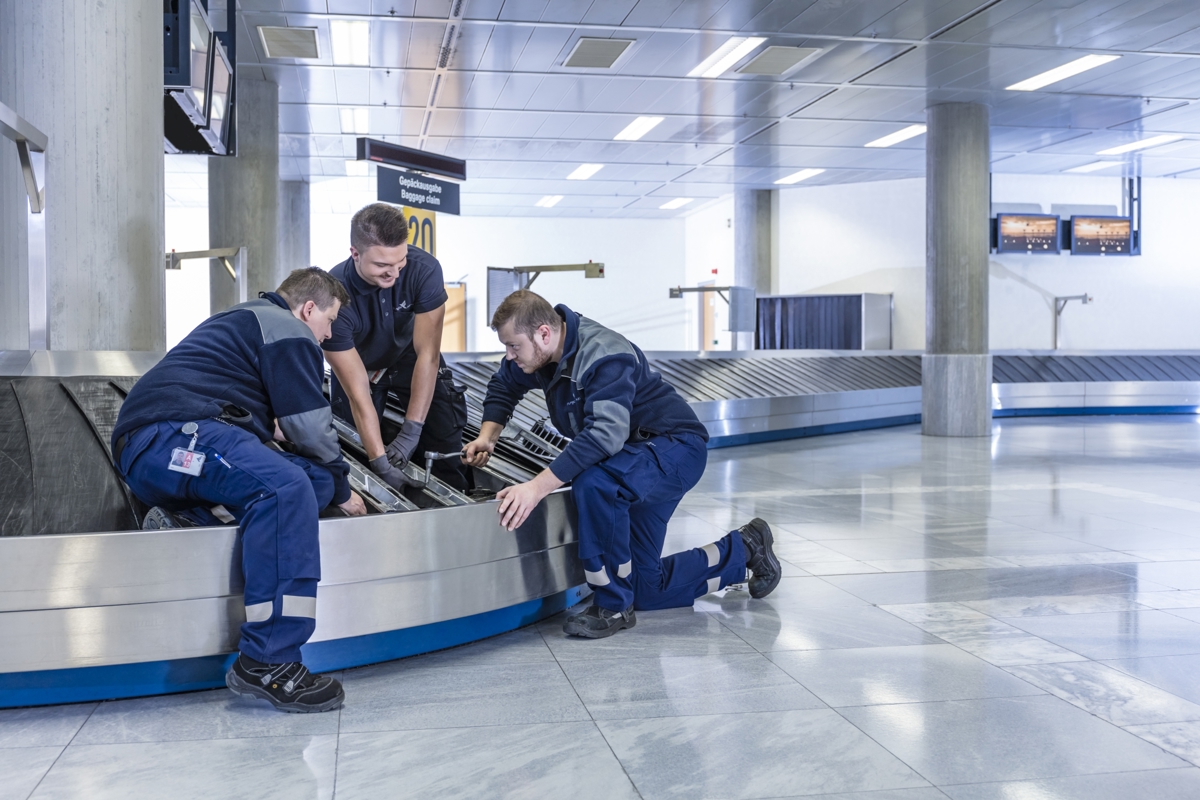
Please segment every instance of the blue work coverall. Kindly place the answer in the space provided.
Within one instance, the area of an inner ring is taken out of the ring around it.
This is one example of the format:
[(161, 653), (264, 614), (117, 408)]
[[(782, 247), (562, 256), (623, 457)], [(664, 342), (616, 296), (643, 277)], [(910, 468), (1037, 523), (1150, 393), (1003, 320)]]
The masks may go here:
[(555, 308), (567, 324), (562, 359), (528, 376), (512, 361), (505, 360), (489, 382), (483, 420), (506, 425), (520, 399), (531, 389), (543, 390), (554, 426), (573, 440), (548, 467), (559, 480), (572, 482), (572, 492), (579, 515), (579, 556), (598, 605), (612, 611), (691, 606), (696, 598), (746, 579), (746, 557), (739, 533), (735, 531), (713, 543), (662, 558), (662, 551), (668, 522), (683, 496), (698, 482), (706, 466), (708, 432), (685, 401), (650, 368), (644, 353), (621, 335), (560, 305)]
[[(267, 294), (215, 315), (200, 325), (134, 385), (121, 410), (113, 436), (114, 461), (133, 493), (143, 502), (216, 523), (208, 508), (222, 504), (237, 521), (241, 530), (246, 622), (241, 626), (240, 652), (267, 665), (301, 661), (301, 648), (315, 629), (317, 584), (320, 578), (319, 509), (348, 501), (350, 490), (328, 403), (322, 392), (323, 356), (315, 337), (276, 293)], [(199, 476), (168, 469), (174, 450), (192, 448), (206, 457)], [(276, 422), (296, 452), (281, 452), (270, 447)], [(197, 425), (193, 435), (182, 432), (187, 422)]]

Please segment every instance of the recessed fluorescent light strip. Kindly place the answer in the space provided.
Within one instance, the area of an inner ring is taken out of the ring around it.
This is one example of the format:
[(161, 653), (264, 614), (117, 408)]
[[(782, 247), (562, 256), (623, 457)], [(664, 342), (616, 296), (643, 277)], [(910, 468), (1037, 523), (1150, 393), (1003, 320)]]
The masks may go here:
[(603, 164), (588, 164), (584, 163), (578, 167), (567, 176), (567, 180), (586, 180), (594, 175), (603, 168)]
[(1088, 55), (1006, 87), (1010, 91), (1033, 91), (1111, 62), (1121, 57), (1113, 55)]
[(918, 136), (925, 134), (927, 130), (927, 126), (923, 124), (915, 124), (880, 138), (867, 143), (863, 146), (874, 148), (885, 148)]
[(687, 77), (715, 78), (724, 73), (767, 40), (762, 37), (736, 37), (731, 37), (714, 52), (688, 73)]
[(826, 169), (816, 168), (808, 168), (796, 172), (786, 176), (774, 182), (775, 184), (784, 185), (794, 184), (823, 173)]
[(552, 196), (545, 196), (535, 203), (535, 207), (550, 208), (554, 206), (563, 199), (563, 195), (556, 195)]
[(628, 125), (613, 138), (617, 141), (634, 141), (638, 140), (664, 120), (664, 117), (653, 117), (643, 116), (636, 119)]
[(1153, 147), (1181, 140), (1184, 137), (1177, 135), (1162, 135), (1144, 139), (1123, 145), (1100, 151), (1096, 155), (1118, 155), (1134, 151)]
[(368, 66), (370, 55), (370, 22), (364, 21), (332, 20), (330, 24), (330, 33), (333, 61), (336, 65)]
[(369, 133), (369, 108), (340, 108), (340, 116), (341, 128), (343, 134), (365, 134)]
[(1063, 170), (1064, 172), (1075, 173), (1088, 173), (1114, 166), (1120, 166), (1123, 162), (1117, 161), (1098, 161)]
[(659, 208), (665, 210), (674, 210), (682, 207), (694, 201), (693, 198), (676, 198), (666, 203), (662, 204)]

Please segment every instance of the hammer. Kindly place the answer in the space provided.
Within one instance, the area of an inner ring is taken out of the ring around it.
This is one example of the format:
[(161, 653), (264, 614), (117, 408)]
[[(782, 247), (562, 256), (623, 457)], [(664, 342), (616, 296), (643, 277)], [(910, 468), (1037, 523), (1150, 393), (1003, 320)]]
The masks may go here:
[(449, 453), (441, 453), (434, 451), (424, 451), (425, 465), (425, 476), (423, 486), (427, 487), (430, 479), (432, 463), (436, 460), (442, 460), (456, 458), (461, 458), (465, 452)]

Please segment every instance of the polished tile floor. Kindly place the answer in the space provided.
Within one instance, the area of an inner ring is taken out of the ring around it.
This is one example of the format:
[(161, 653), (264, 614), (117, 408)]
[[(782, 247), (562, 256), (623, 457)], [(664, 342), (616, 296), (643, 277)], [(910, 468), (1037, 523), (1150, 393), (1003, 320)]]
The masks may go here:
[(567, 640), (557, 620), (456, 650), (342, 673), (349, 699), (340, 714), (285, 716), (218, 691), (67, 707), (0, 711), (0, 798), (563, 798), (839, 798), (843, 800), (1099, 800), (1200, 798), (1200, 435), (1196, 417), (1008, 419), (980, 440), (929, 440), (910, 427), (714, 451), (706, 475), (673, 519), (668, 550), (701, 545), (757, 514), (773, 523), (786, 576), (776, 594), (758, 602), (737, 589), (704, 598), (692, 609), (640, 614), (637, 628), (601, 642)]

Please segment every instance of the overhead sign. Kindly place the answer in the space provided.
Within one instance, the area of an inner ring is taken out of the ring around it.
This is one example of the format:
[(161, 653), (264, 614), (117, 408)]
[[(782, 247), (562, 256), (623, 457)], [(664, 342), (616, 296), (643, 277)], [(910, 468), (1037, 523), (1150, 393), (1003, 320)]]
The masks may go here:
[(458, 184), (408, 172), (404, 172), (378, 167), (377, 172), (377, 198), (381, 201), (409, 207), (447, 213), (455, 215), (459, 215), (459, 188)]
[(406, 206), (402, 209), (409, 228), (409, 243), (423, 250), (436, 257), (436, 212)]

